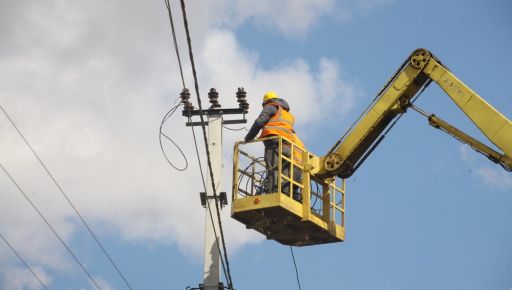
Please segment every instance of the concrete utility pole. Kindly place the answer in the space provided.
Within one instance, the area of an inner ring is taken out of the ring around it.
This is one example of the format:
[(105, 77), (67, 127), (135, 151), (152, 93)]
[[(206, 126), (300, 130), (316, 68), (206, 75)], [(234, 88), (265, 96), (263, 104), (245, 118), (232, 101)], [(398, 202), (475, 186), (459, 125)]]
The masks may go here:
[[(220, 254), (219, 250), (221, 246), (218, 242), (220, 242), (219, 231), (219, 223), (217, 217), (217, 208), (215, 202), (214, 190), (212, 186), (211, 174), (207, 174), (207, 181), (205, 227), (204, 262), (204, 269), (203, 284), (204, 290), (218, 290), (220, 281)], [(222, 115), (208, 115), (208, 147), (210, 154), (210, 159), (214, 181), (217, 194), (222, 187), (221, 167), (222, 153)]]
[[(212, 290), (220, 290), (225, 288), (221, 280), (220, 270), (221, 252), (220, 253), (222, 238), (220, 235), (220, 228), (216, 203), (216, 198), (220, 209), (227, 204), (227, 197), (225, 192), (220, 192), (222, 184), (221, 167), (222, 169), (222, 124), (233, 124), (246, 123), (245, 115), (248, 111), (249, 105), (246, 100), (246, 93), (243, 88), (239, 88), (236, 94), (237, 100), (240, 108), (222, 109), (218, 101), (218, 93), (213, 87), (208, 94), (211, 105), (210, 109), (202, 110), (195, 110), (189, 101), (190, 95), (188, 89), (184, 89), (180, 95), (184, 106), (182, 114), (190, 119), (186, 126), (200, 126), (202, 122), (192, 122), (191, 117), (203, 114), (208, 116), (208, 136), (208, 142), (207, 146), (210, 153), (211, 174), (208, 169), (206, 188), (206, 193), (202, 192), (200, 193), (202, 207), (205, 207), (205, 231), (204, 260), (203, 283), (197, 288), (189, 288), (187, 289)], [(244, 119), (232, 120), (224, 120), (222, 116), (227, 114), (243, 114)], [(213, 175), (213, 184), (210, 176)], [(215, 189), (212, 187), (215, 183)]]

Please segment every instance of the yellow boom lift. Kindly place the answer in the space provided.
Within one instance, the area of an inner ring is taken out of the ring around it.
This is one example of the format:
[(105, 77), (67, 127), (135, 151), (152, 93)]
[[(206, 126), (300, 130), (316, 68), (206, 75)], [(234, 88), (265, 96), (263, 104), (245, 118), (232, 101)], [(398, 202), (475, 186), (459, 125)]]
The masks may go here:
[[(489, 104), (454, 75), (427, 49), (416, 49), (405, 61), (350, 130), (338, 140), (325, 156), (319, 157), (279, 137), (279, 159), (277, 171), (278, 188), (276, 192), (269, 192), (266, 180), (269, 170), (255, 152), (262, 151), (257, 145), (264, 139), (247, 142), (236, 142), (234, 150), (232, 217), (240, 222), (272, 239), (286, 245), (302, 246), (343, 241), (345, 236), (345, 179), (351, 176), (382, 140), (385, 134), (408, 108), (412, 108), (428, 118), (429, 124), (448, 133), (503, 167), (506, 171), (512, 171), (512, 122)], [(437, 83), (476, 126), (498, 149), (493, 149), (461, 131), (434, 115), (425, 113), (412, 103), (431, 82)], [(302, 202), (294, 200), (289, 193), (298, 191), (303, 194)], [(284, 145), (292, 148), (290, 156), (282, 154)], [(300, 161), (295, 160), (297, 155), (302, 157)]]

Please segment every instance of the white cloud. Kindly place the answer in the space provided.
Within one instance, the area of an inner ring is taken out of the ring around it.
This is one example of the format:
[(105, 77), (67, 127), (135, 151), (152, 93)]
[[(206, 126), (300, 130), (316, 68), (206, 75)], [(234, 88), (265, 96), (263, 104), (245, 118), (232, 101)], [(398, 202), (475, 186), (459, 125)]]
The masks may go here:
[(481, 167), (476, 169), (476, 173), (488, 184), (503, 191), (508, 191), (512, 192), (512, 176), (507, 172), (499, 168)]
[(383, 6), (389, 3), (395, 1), (393, 0), (356, 0), (356, 6), (364, 12), (368, 12), (381, 6)]
[[(102, 290), (113, 290), (114, 288), (106, 281), (100, 277), (96, 277), (98, 276), (92, 278), (94, 279), (94, 280)], [(96, 285), (91, 282), (90, 283), (90, 288), (93, 289), (97, 288)]]
[(459, 150), (462, 159), (472, 167), (474, 168), (473, 170), (477, 175), (481, 179), (489, 185), (493, 186), (493, 187), (503, 191), (512, 191), (512, 176), (507, 172), (502, 169), (499, 165), (487, 164), (484, 165), (477, 161), (477, 156), (474, 151), (468, 145), (462, 145)]
[(213, 30), (208, 37), (201, 58), (202, 68), (209, 77), (203, 79), (201, 83), (206, 83), (208, 88), (214, 86), (224, 94), (220, 101), (223, 105), (234, 104), (234, 86), (244, 86), (248, 92), (248, 100), (252, 105), (248, 119), (254, 119), (259, 112), (262, 95), (269, 90), (274, 90), (289, 102), (293, 112), (297, 117), (298, 127), (313, 127), (325, 121), (325, 116), (333, 116), (332, 118), (341, 118), (353, 107), (354, 103), (361, 94), (360, 89), (344, 77), (339, 66), (335, 61), (325, 58), (320, 59), (316, 69), (313, 68), (302, 59), (289, 60), (270, 69), (263, 69), (258, 66), (258, 57), (253, 53), (247, 51), (240, 47), (232, 33), (224, 30)]
[(307, 0), (303, 1), (285, 0), (262, 0), (258, 1), (242, 0), (222, 0), (216, 2), (215, 7), (208, 7), (206, 11), (211, 11), (211, 15), (218, 16), (213, 19), (217, 24), (222, 24), (230, 28), (238, 26), (246, 22), (250, 22), (261, 29), (272, 31), (277, 31), (283, 35), (287, 36), (303, 38), (317, 25), (320, 19), (328, 17), (336, 19), (340, 21), (349, 21), (359, 14), (366, 15), (371, 11), (394, 1), (392, 0), (351, 0), (347, 1), (325, 0)]
[[(203, 209), (199, 205), (198, 192), (202, 191), (190, 130), (178, 112), (169, 121), (165, 129), (168, 135), (176, 140), (185, 151), (191, 168), (185, 172), (176, 172), (166, 164), (159, 150), (157, 135), (160, 120), (180, 91), (179, 73), (172, 49), (168, 22), (163, 3), (131, 1), (69, 3), (65, 1), (54, 1), (43, 5), (36, 2), (20, 2), (0, 11), (0, 34), (3, 40), (0, 50), (0, 102), (8, 111), (86, 219), (101, 236), (116, 235), (131, 242), (176, 244), (185, 252), (196, 257), (202, 252)], [(302, 59), (287, 60), (271, 69), (264, 69), (260, 66), (257, 53), (241, 46), (232, 31), (204, 10), (212, 6), (224, 13), (230, 12), (234, 1), (191, 3), (190, 15), (202, 95), (212, 86), (221, 92), (221, 103), (226, 107), (235, 106), (234, 92), (239, 85), (247, 88), (251, 105), (250, 121), (257, 115), (262, 93), (272, 88), (288, 99), (304, 131), (318, 123), (322, 115), (337, 115), (339, 119), (349, 110), (360, 93), (352, 83), (344, 77), (340, 64), (325, 57), (311, 65)], [(66, 242), (71, 243), (76, 232), (84, 229), (64, 199), (50, 181), (4, 116), (0, 115), (0, 161), (27, 192)], [(55, 238), (2, 172), (0, 179), (0, 192), (3, 207), (0, 211), (0, 229), (39, 270), (49, 284), (52, 279), (43, 270), (66, 271), (75, 266)], [(333, 0), (297, 2), (291, 1), (253, 3), (240, 1), (237, 23), (256, 19), (277, 27), (284, 33), (304, 33), (323, 15), (332, 9)], [(223, 213), (231, 253), (246, 243), (260, 240), (261, 236), (246, 230), (238, 223), (230, 219), (228, 208)], [(243, 137), (243, 132), (225, 134), (224, 171), (224, 189), (229, 190), (232, 142)], [(34, 289), (39, 287), (31, 282), (8, 277), (18, 277), (16, 268), (6, 266), (0, 275), (9, 286)], [(177, 164), (182, 164), (176, 148), (168, 147), (168, 153)], [(178, 31), (181, 46), (185, 44), (182, 33)], [(13, 265), (11, 261), (2, 260), (2, 265)], [(175, 13), (179, 6), (174, 2)]]
[[(2, 284), (2, 289), (18, 290), (29, 289), (44, 289), (40, 282), (34, 276), (28, 269), (23, 269), (14, 267), (10, 267), (5, 269), (0, 268), (4, 274), (5, 278)], [(45, 286), (49, 284), (50, 279), (44, 272), (41, 268), (34, 268), (32, 269), (37, 276)]]
[(227, 1), (231, 4), (226, 6), (230, 8), (227, 14), (236, 16), (226, 17), (227, 21), (238, 23), (249, 20), (264, 28), (271, 29), (276, 29), (286, 35), (303, 35), (324, 15), (331, 13), (335, 4), (335, 0), (309, 0), (305, 1), (281, 0), (276, 1), (272, 0), (254, 1), (245, 0), (241, 1)]

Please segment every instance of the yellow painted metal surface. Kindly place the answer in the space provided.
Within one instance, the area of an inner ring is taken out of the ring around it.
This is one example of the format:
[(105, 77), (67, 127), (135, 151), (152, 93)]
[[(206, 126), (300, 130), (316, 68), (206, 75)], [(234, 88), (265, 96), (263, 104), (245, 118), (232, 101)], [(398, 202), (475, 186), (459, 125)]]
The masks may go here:
[(434, 59), (431, 59), (425, 70), (426, 75), (436, 82), (488, 139), (505, 153), (508, 157), (512, 157), (512, 122), (475, 92), (467, 86), (447, 69)]
[[(457, 135), (453, 135), (476, 150), (485, 154), (508, 170), (512, 168), (512, 122), (461, 81), (437, 60), (427, 49), (416, 49), (379, 93), (376, 98), (346, 135), (342, 137), (328, 154), (320, 158), (317, 168), (311, 169), (315, 176), (322, 178), (337, 176), (344, 178), (351, 176), (365, 158), (371, 151), (373, 146), (377, 146), (382, 134), (395, 119), (404, 113), (420, 90), (432, 81), (438, 84), (489, 140), (503, 152), (496, 151), (473, 138), (459, 131)], [(498, 157), (490, 156), (488, 152), (497, 152)]]
[[(340, 178), (346, 178), (352, 175), (357, 168), (379, 143), (383, 134), (398, 117), (411, 107), (417, 110), (411, 103), (420, 90), (432, 82), (436, 82), (491, 142), (497, 146), (497, 151), (461, 131), (434, 115), (426, 115), (431, 125), (448, 133), (485, 155), (508, 170), (512, 170), (512, 122), (462, 82), (445, 67), (426, 49), (416, 49), (397, 71), (351, 129), (333, 147), (326, 156), (319, 157), (293, 144), (288, 144), (292, 151), (290, 157), (283, 154), (284, 140), (279, 138), (277, 173), (277, 191), (264, 184), (269, 173), (262, 158), (254, 157), (262, 155), (263, 150), (262, 139), (247, 143), (243, 142), (236, 143), (234, 152), (232, 217), (272, 239), (287, 245), (302, 246), (343, 241), (345, 237), (345, 180)], [(298, 163), (292, 158), (294, 150), (303, 150), (302, 162)], [(240, 147), (257, 143), (261, 146), (253, 153)], [(301, 192), (302, 203), (292, 199), (293, 188)], [(302, 177), (299, 181), (294, 176), (294, 169), (300, 171)], [(288, 187), (288, 192), (282, 192)]]
[[(319, 158), (292, 143), (290, 156), (293, 156), (293, 150), (301, 150), (303, 159), (299, 162), (282, 153), (284, 140), (278, 137), (274, 137), (279, 139), (279, 153), (277, 186), (278, 190), (274, 192), (265, 185), (266, 175), (271, 169), (267, 169), (262, 159), (257, 153), (262, 154), (264, 149), (261, 140), (246, 143), (242, 142), (235, 143), (233, 171), (233, 191), (231, 213), (233, 218), (271, 239), (286, 245), (304, 246), (344, 241), (345, 234), (344, 223), (345, 219), (345, 181), (338, 178), (332, 178), (320, 181), (312, 177), (308, 168), (311, 168), (310, 160), (315, 160)], [(301, 193), (302, 201), (295, 200), (291, 194), (295, 190)], [(300, 171), (301, 176), (300, 180), (292, 173)], [(289, 184), (289, 192), (282, 191), (287, 183)], [(289, 168), (288, 176), (286, 172), (285, 168)]]

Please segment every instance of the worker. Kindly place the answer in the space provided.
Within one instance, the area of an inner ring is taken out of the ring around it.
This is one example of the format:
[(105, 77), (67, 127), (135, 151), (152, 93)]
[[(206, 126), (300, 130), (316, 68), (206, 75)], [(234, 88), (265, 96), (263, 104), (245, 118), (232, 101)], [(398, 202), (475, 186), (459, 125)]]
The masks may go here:
[[(299, 141), (302, 149), (303, 145), (296, 135), (293, 128), (295, 117), (289, 112), (290, 108), (286, 100), (279, 98), (275, 92), (269, 91), (263, 97), (262, 110), (258, 117), (254, 122), (249, 131), (245, 137), (246, 142), (253, 140), (261, 129), (260, 138), (279, 136), (285, 140), (282, 147), (283, 154), (289, 157), (291, 152), (291, 142)], [(279, 140), (276, 138), (263, 141), (265, 146), (264, 157), (265, 163), (267, 170), (267, 188), (269, 194), (277, 191), (278, 161)], [(282, 174), (286, 176), (290, 176), (290, 166), (289, 162), (283, 162), (282, 167)], [(299, 168), (294, 167), (292, 179), (299, 182), (301, 173)], [(290, 182), (284, 181), (281, 190), (284, 194), (289, 195)], [(298, 187), (294, 186), (294, 194), (293, 198), (298, 201), (302, 200)], [(296, 152), (294, 157), (302, 153)]]

